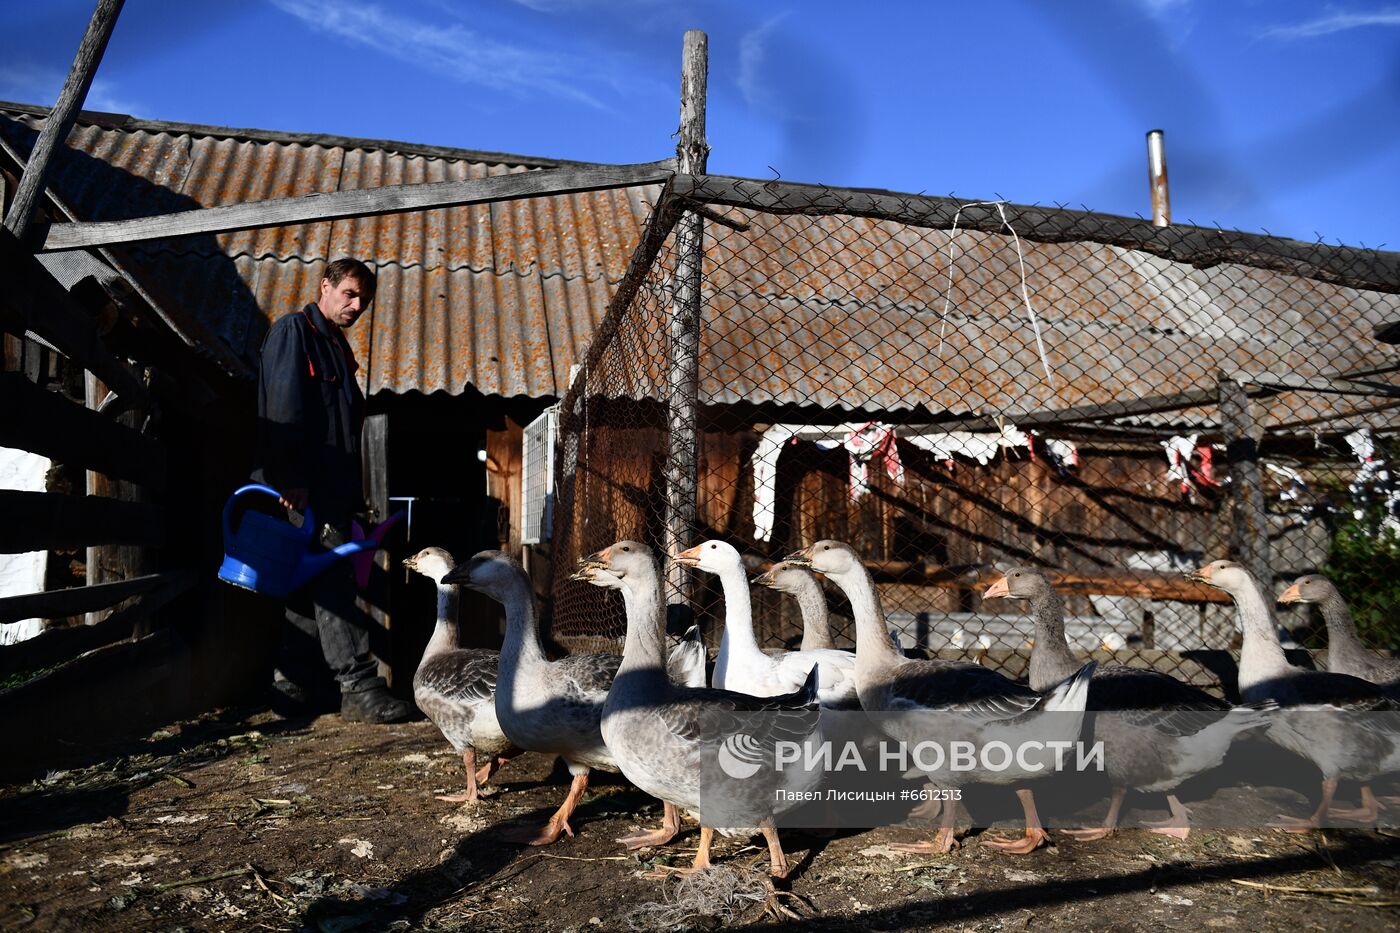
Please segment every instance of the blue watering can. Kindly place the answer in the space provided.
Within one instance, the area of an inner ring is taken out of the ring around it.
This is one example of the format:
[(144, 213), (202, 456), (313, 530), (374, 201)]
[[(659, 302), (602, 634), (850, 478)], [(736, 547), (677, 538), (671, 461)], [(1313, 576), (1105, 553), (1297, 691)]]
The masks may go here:
[(249, 484), (238, 489), (229, 497), (222, 516), (225, 551), (225, 557), (217, 575), (220, 579), (237, 586), (277, 598), (284, 598), (344, 557), (380, 547), (379, 539), (371, 538), (348, 542), (323, 553), (309, 553), (317, 527), (311, 507), (305, 508), (303, 525), (298, 528), (286, 520), (255, 511), (245, 511), (236, 529), (232, 527), (231, 518), (237, 500), (248, 493), (259, 492), (280, 499), (280, 494), (273, 488), (260, 484)]

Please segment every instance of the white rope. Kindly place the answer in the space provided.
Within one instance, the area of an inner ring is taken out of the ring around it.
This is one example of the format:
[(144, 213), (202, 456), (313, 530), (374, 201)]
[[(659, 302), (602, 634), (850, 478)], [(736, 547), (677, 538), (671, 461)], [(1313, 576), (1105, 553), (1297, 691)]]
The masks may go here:
[(1022, 247), (1019, 236), (1005, 215), (1005, 201), (991, 201), (971, 202), (960, 205), (955, 213), (950, 233), (950, 251), (948, 267), (948, 276), (943, 310), (940, 314), (940, 330), (937, 357), (941, 360), (948, 313), (951, 305), (951, 295), (957, 243), (956, 237), (960, 215), (964, 208), (976, 206), (995, 206), (1003, 224), (1011, 234), (1017, 252), (1021, 293), (1034, 334), (1040, 360), (1050, 387), (1058, 394), (1058, 387), (1048, 362), (1048, 358), (1037, 316), (1031, 303), (1027, 285), (1027, 277)]

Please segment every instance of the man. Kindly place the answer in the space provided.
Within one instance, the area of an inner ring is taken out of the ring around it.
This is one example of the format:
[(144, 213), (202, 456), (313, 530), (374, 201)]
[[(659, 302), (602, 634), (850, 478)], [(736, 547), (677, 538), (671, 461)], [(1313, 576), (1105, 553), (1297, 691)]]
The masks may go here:
[[(374, 273), (361, 261), (342, 258), (329, 264), (320, 283), (318, 300), (296, 313), (285, 315), (271, 327), (262, 345), (258, 393), (259, 447), (255, 479), (279, 490), (284, 507), (298, 512), (310, 506), (317, 524), (316, 541), (328, 548), (350, 539), (351, 516), (363, 503), (360, 439), (366, 402), (354, 376), (358, 366), (343, 332), (354, 324), (373, 300), (376, 284)], [(316, 641), (340, 688), (341, 715), (347, 720), (380, 723), (403, 721), (411, 715), (413, 706), (390, 695), (369, 651), (369, 622), (355, 604), (355, 584), (349, 561), (340, 561), (312, 580), (288, 602), (287, 619), (297, 631), (287, 633), (274, 685), (285, 698), (305, 702), (307, 671), (299, 671), (293, 647), (298, 632)]]

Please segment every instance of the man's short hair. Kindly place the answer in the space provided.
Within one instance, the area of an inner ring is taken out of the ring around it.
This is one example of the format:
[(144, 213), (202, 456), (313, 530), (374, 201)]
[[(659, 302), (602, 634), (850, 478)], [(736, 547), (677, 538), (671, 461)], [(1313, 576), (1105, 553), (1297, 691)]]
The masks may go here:
[(372, 296), (376, 292), (377, 282), (376, 275), (364, 262), (351, 258), (342, 258), (329, 263), (326, 268), (323, 277), (329, 280), (332, 286), (338, 286), (343, 279), (349, 277), (355, 279), (363, 291)]

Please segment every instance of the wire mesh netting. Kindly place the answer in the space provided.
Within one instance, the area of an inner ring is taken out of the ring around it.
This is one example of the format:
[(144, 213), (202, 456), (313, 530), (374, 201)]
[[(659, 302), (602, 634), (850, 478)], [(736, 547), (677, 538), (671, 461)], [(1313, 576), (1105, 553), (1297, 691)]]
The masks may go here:
[[(735, 545), (754, 574), (818, 538), (852, 543), (874, 574), (888, 621), (907, 645), (1023, 670), (1034, 628), (1022, 602), (982, 599), (985, 588), (1010, 566), (1038, 566), (1067, 598), (1066, 635), (1080, 651), (1107, 650), (1211, 684), (1215, 678), (1191, 653), (1231, 647), (1234, 613), (1224, 593), (1184, 579), (1183, 571), (1220, 556), (1241, 560), (1276, 592), (1302, 572), (1327, 572), (1348, 599), (1365, 641), (1396, 648), (1400, 499), (1386, 465), (1400, 393), (1383, 375), (1400, 369), (1400, 352), (1375, 338), (1376, 327), (1400, 319), (1396, 254), (1141, 222), (1089, 213), (696, 176), (679, 178), (666, 191), (560, 413), (552, 619), (554, 637), (570, 645), (615, 646), (625, 627), (620, 603), (567, 576), (576, 558), (625, 537), (644, 541), (663, 553), (716, 537)], [(691, 611), (713, 645), (724, 621), (718, 582), (708, 573), (669, 566), (670, 599)], [(803, 609), (790, 596), (755, 586), (752, 615), (761, 646), (796, 645), (803, 631)], [(1305, 645), (1319, 645), (1315, 609), (1280, 606), (1278, 621)], [(853, 644), (849, 606), (827, 585), (830, 625), (838, 648)], [(685, 267), (693, 225), (704, 223), (698, 284)], [(687, 289), (698, 287), (698, 322), (685, 323)]]

